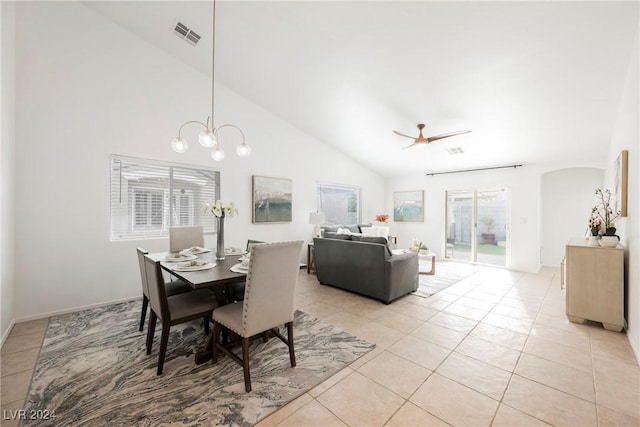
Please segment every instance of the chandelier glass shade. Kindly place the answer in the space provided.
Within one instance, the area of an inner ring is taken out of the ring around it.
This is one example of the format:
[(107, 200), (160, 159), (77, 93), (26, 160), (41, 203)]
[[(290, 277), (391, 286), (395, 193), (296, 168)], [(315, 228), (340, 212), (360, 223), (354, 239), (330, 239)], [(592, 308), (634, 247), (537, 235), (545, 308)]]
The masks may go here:
[(188, 121), (182, 124), (179, 129), (178, 134), (171, 142), (172, 149), (177, 153), (183, 153), (187, 151), (189, 147), (188, 142), (182, 136), (182, 130), (186, 125), (195, 124), (205, 127), (199, 134), (198, 141), (203, 148), (212, 148), (211, 157), (218, 162), (224, 159), (225, 153), (221, 146), (219, 135), (221, 129), (227, 127), (237, 130), (241, 136), (241, 143), (236, 147), (236, 152), (240, 157), (245, 157), (251, 155), (251, 149), (245, 140), (245, 135), (239, 127), (231, 124), (224, 124), (217, 127), (214, 126), (215, 94), (215, 29), (216, 1), (213, 0), (212, 27), (212, 64), (211, 87), (211, 115), (207, 118), (206, 123), (194, 120)]

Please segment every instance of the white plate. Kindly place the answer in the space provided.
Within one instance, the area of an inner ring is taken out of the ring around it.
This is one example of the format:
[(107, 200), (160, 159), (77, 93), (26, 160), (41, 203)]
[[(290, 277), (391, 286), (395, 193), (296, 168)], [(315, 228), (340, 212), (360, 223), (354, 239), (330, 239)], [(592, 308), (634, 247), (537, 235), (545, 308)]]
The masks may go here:
[(196, 247), (191, 248), (185, 249), (179, 252), (180, 254), (189, 255), (197, 255), (199, 254), (211, 252), (211, 250), (206, 248)]
[(193, 255), (179, 254), (181, 256), (178, 258), (169, 258), (165, 256), (161, 261), (168, 262), (180, 262), (189, 261), (197, 259), (197, 256)]
[(198, 266), (180, 267), (176, 266), (172, 268), (172, 270), (177, 271), (184, 272), (197, 271), (210, 269), (215, 267), (217, 263), (206, 263), (208, 264)]
[(226, 247), (228, 248), (225, 248), (225, 255), (242, 255), (247, 253), (247, 251), (243, 249), (230, 247)]
[(248, 268), (245, 268), (241, 265), (243, 264), (234, 264), (230, 269), (230, 271), (242, 274), (244, 274), (248, 273)]

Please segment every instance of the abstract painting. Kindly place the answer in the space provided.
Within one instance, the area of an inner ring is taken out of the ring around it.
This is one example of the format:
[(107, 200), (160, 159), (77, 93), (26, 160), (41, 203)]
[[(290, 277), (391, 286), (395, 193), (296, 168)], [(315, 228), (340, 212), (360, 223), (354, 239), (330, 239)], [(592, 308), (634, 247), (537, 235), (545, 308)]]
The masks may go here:
[(259, 176), (253, 175), (253, 223), (267, 223), (292, 222), (292, 180), (284, 178), (278, 178)]
[(423, 192), (421, 189), (416, 191), (408, 191), (394, 192), (394, 204), (393, 217), (394, 221), (407, 222), (423, 222), (424, 217), (423, 214)]

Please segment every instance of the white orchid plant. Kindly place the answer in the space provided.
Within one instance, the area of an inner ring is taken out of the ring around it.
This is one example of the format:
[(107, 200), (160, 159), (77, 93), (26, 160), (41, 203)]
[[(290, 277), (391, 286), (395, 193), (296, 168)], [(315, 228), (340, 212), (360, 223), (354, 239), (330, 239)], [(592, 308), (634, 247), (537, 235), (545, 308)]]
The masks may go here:
[(206, 203), (203, 207), (203, 211), (206, 213), (210, 213), (219, 218), (229, 217), (233, 217), (238, 215), (238, 210), (235, 206), (233, 202), (227, 202), (220, 200), (218, 200), (213, 203)]
[(619, 211), (614, 212), (610, 205), (611, 193), (608, 189), (604, 191), (598, 188), (595, 192), (598, 204), (592, 208), (590, 220), (590, 225), (592, 232), (597, 231), (597, 227), (604, 232), (605, 235), (615, 235), (616, 230), (615, 226), (615, 222), (621, 214)]

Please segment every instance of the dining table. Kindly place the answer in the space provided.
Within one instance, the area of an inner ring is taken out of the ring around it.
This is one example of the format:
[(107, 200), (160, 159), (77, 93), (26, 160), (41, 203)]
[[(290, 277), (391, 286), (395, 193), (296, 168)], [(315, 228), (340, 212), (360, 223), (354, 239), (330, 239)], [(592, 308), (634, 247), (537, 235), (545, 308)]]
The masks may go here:
[[(177, 267), (180, 262), (172, 261), (167, 261), (169, 252), (148, 253), (148, 257), (157, 262), (159, 261), (162, 269), (183, 281), (195, 289), (210, 288), (214, 292), (220, 306), (234, 302), (229, 297), (231, 294), (228, 286), (235, 283), (245, 283), (247, 273), (238, 270), (234, 271), (230, 269), (240, 263), (240, 257), (247, 251), (236, 251), (236, 254), (226, 255), (223, 260), (216, 259), (214, 251), (209, 251), (193, 255), (199, 259), (209, 261), (209, 263), (216, 263), (214, 267), (200, 270), (190, 271), (181, 271)], [(196, 352), (195, 358), (196, 364), (201, 364), (211, 359), (213, 354), (213, 329), (209, 335), (206, 346), (203, 351)]]

